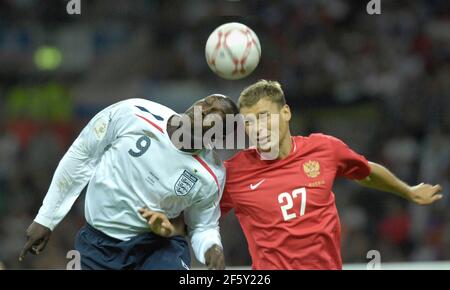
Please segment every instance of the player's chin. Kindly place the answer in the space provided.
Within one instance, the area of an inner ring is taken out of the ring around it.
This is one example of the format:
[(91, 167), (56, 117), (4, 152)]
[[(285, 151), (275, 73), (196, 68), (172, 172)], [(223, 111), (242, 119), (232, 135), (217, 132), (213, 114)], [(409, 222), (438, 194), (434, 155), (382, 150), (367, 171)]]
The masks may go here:
[(258, 151), (267, 153), (272, 152), (273, 152), (276, 146), (276, 144), (272, 144), (271, 142), (267, 142), (263, 143), (258, 143), (257, 147), (258, 149)]

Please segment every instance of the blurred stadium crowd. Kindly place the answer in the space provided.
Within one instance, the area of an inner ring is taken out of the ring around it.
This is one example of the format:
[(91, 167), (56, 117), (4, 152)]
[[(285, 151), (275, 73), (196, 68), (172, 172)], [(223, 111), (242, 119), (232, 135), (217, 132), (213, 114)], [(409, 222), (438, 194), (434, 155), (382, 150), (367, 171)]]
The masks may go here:
[[(397, 261), (450, 260), (450, 6), (447, 0), (382, 1), (382, 15), (368, 15), (365, 9), (366, 1), (309, 1), (305, 0), (265, 1), (168, 1), (158, 0), (82, 1), (82, 15), (66, 15), (66, 0), (0, 0), (0, 259), (7, 268), (65, 268), (67, 251), (72, 250), (75, 233), (84, 224), (82, 195), (69, 215), (56, 230), (44, 254), (19, 264), (17, 258), (25, 239), (25, 230), (37, 212), (59, 160), (91, 116), (104, 107), (119, 100), (134, 97), (150, 98), (181, 112), (194, 100), (214, 92), (224, 93), (236, 99), (245, 86), (261, 78), (279, 80), (284, 87), (288, 102), (295, 115), (292, 130), (295, 135), (321, 132), (337, 136), (371, 160), (384, 164), (400, 177), (412, 184), (420, 182), (439, 183), (444, 187), (445, 199), (431, 207), (417, 207), (388, 194), (364, 189), (349, 181), (338, 181), (334, 190), (343, 228), (342, 246), (344, 263), (365, 262), (368, 250), (380, 250), (382, 262)], [(261, 64), (249, 78), (239, 81), (221, 80), (209, 70), (204, 58), (204, 42), (215, 27), (230, 20), (248, 24), (260, 38), (262, 49)], [(250, 265), (245, 239), (233, 214), (223, 220), (222, 233), (228, 265)]]

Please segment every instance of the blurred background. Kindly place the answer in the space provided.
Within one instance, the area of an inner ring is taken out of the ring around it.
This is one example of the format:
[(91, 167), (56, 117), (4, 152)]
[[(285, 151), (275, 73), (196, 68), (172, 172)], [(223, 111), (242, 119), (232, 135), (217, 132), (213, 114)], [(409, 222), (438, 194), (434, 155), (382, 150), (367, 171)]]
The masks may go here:
[[(216, 92), (226, 94), (236, 100), (244, 87), (261, 78), (277, 80), (282, 83), (289, 104), (294, 113), (291, 130), (296, 134), (307, 135), (314, 132), (321, 132), (339, 137), (370, 160), (384, 164), (400, 177), (411, 184), (423, 182), (440, 183), (444, 188), (445, 199), (430, 207), (415, 206), (389, 194), (364, 189), (349, 181), (339, 180), (334, 189), (343, 229), (342, 248), (344, 263), (367, 262), (366, 253), (372, 249), (380, 251), (382, 262), (398, 262), (450, 260), (450, 5), (447, 0), (389, 1), (381, 0), (381, 15), (367, 15), (365, 1), (315, 1), (301, 0), (267, 1), (151, 0), (81, 1), (81, 15), (67, 15), (65, 0), (0, 0), (0, 266), (11, 269), (26, 268), (65, 269), (67, 261), (66, 253), (73, 248), (75, 234), (84, 223), (82, 194), (67, 217), (56, 229), (44, 253), (37, 257), (29, 257), (22, 263), (18, 264), (18, 255), (25, 241), (25, 231), (39, 209), (59, 160), (83, 127), (96, 112), (117, 101), (134, 97), (149, 98), (182, 113), (194, 100)], [(240, 81), (225, 81), (210, 72), (205, 60), (204, 47), (208, 35), (219, 25), (231, 21), (243, 22), (254, 30), (261, 42), (262, 58), (258, 67), (250, 77)], [(222, 219), (222, 232), (227, 266), (251, 265), (246, 243), (233, 213)]]

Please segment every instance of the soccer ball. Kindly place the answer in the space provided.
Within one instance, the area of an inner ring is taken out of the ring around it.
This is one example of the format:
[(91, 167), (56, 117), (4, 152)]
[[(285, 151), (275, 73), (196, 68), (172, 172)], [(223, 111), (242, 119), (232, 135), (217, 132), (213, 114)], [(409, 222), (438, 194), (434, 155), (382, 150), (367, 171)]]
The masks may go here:
[(249, 75), (258, 65), (261, 54), (261, 49), (259, 40), (256, 34), (250, 28), (245, 25), (240, 23), (233, 22), (221, 25), (213, 31), (206, 42), (205, 53), (207, 62), (211, 70), (221, 77), (230, 80), (234, 80), (243, 78)]

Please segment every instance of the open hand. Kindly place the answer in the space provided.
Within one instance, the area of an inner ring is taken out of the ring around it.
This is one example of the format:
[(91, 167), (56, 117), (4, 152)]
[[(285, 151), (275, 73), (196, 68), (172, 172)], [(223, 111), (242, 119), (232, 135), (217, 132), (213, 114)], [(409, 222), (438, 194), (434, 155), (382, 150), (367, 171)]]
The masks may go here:
[(442, 199), (443, 195), (439, 193), (442, 191), (442, 187), (439, 185), (433, 185), (421, 183), (415, 186), (410, 187), (410, 199), (414, 202), (420, 205), (427, 205), (439, 200)]

